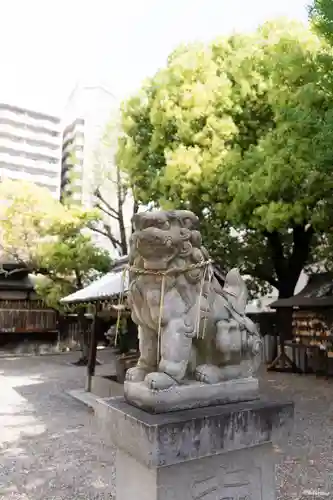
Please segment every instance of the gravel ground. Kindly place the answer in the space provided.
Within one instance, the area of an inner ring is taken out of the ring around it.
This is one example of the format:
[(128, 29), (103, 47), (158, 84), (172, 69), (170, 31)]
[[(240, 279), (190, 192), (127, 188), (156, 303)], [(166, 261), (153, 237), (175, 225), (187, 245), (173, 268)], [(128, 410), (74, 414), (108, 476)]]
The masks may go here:
[[(67, 364), (78, 355), (60, 355), (25, 358), (0, 359), (0, 500), (38, 500), (113, 499), (115, 471), (113, 467), (114, 449), (103, 442), (103, 438), (99, 433), (96, 420), (89, 409), (66, 394), (66, 390), (83, 387), (85, 369), (71, 366)], [(278, 493), (278, 500), (333, 498), (327, 495), (333, 490), (333, 381), (313, 377), (263, 372), (261, 378), (262, 392), (275, 399), (295, 400), (296, 414), (294, 430), (289, 439), (285, 436), (275, 447), (279, 462), (276, 470)], [(109, 354), (104, 351), (98, 358), (106, 361)]]
[(279, 463), (276, 470), (278, 493), (277, 500), (314, 500), (333, 499), (333, 378), (327, 380), (323, 378), (310, 375), (301, 375), (263, 372), (261, 378), (262, 392), (275, 399), (293, 400), (295, 404), (295, 419), (293, 432), (290, 437), (286, 437), (277, 443), (276, 450), (279, 456)]
[[(68, 363), (79, 355), (68, 355), (16, 358), (0, 360), (0, 500), (33, 500), (112, 499), (115, 472), (113, 468), (114, 450), (103, 443), (103, 438), (99, 433), (91, 411), (84, 405), (66, 394), (66, 390), (83, 387), (85, 368), (70, 366)], [(99, 359), (104, 359), (107, 353), (98, 354)]]

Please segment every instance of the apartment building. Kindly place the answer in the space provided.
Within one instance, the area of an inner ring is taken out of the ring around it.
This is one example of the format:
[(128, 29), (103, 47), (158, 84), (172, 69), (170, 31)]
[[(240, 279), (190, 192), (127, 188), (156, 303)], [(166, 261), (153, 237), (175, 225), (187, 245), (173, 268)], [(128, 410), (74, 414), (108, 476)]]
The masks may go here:
[(18, 179), (33, 182), (50, 190), (53, 196), (58, 198), (60, 194), (61, 136), (60, 118), (53, 116), (0, 102), (0, 178)]
[(76, 118), (64, 128), (62, 138), (61, 178), (60, 185), (60, 199), (63, 200), (68, 197), (80, 204), (82, 203), (83, 190), (82, 189), (84, 150), (84, 128), (85, 122), (83, 118)]
[[(107, 168), (109, 172), (112, 167), (113, 158), (109, 148), (103, 147), (103, 137), (105, 136), (106, 128), (112, 119), (117, 113), (120, 104), (110, 90), (105, 86), (86, 83), (76, 86), (69, 98), (65, 111), (63, 121), (61, 180), (61, 199), (68, 197), (87, 208), (93, 208), (95, 201), (94, 192), (97, 186), (104, 186), (108, 202), (116, 208), (117, 204), (117, 196), (114, 184), (103, 179), (103, 163), (108, 163)], [(110, 243), (104, 236), (94, 233), (94, 238), (97, 244), (111, 250)], [(132, 207), (131, 200), (130, 199), (124, 208), (125, 212), (126, 228), (130, 231), (131, 226), (130, 222), (131, 216), (130, 211)], [(109, 219), (107, 224), (112, 225), (112, 234), (117, 235), (119, 229), (116, 221)]]
[(87, 84), (77, 84), (70, 96), (64, 114), (62, 124), (63, 129), (62, 144), (61, 187), (61, 198), (71, 195), (74, 200), (89, 208), (93, 203), (92, 185), (95, 185), (95, 178), (96, 170), (94, 166), (96, 162), (96, 155), (107, 124), (109, 122), (112, 111), (116, 106), (116, 100), (111, 91), (101, 85)]

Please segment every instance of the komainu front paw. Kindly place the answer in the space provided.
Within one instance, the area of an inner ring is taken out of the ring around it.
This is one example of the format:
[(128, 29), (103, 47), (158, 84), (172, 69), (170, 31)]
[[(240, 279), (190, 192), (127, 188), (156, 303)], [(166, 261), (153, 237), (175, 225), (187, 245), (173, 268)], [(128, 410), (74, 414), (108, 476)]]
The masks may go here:
[(147, 374), (147, 371), (141, 368), (137, 367), (132, 367), (127, 370), (125, 379), (128, 381), (135, 382), (143, 382)]
[(164, 390), (169, 388), (175, 385), (177, 385), (177, 382), (171, 377), (165, 373), (163, 372), (152, 372), (147, 375), (145, 379), (145, 383), (146, 383), (149, 389), (156, 390)]
[(204, 364), (197, 367), (195, 373), (196, 380), (205, 383), (209, 384), (213, 384), (218, 383), (221, 379), (221, 369), (214, 365)]

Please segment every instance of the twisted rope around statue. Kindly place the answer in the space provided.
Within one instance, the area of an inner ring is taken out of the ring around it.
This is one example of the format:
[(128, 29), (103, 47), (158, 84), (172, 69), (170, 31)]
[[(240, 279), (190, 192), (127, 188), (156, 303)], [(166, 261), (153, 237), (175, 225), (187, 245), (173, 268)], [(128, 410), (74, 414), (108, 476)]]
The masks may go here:
[[(204, 269), (201, 282), (196, 319), (195, 337), (199, 338), (200, 334), (200, 322), (201, 312), (200, 305), (206, 278), (209, 267), (212, 263), (211, 259), (196, 264), (192, 264), (185, 267), (171, 268), (164, 271), (148, 269), (138, 268), (134, 266), (125, 266), (122, 273), (121, 290), (119, 295), (117, 321), (116, 326), (115, 345), (117, 345), (120, 324), (121, 316), (121, 312), (124, 307), (123, 303), (124, 297), (124, 293), (126, 272), (131, 272), (138, 275), (152, 275), (161, 277), (161, 288), (159, 310), (159, 314), (157, 338), (157, 365), (160, 360), (162, 318), (165, 293), (166, 278), (171, 275), (184, 274), (196, 269)], [(204, 318), (204, 323), (201, 338), (203, 339), (205, 335), (207, 320), (207, 313)], [(213, 274), (212, 270), (209, 274), (208, 282), (209, 286), (213, 278)]]

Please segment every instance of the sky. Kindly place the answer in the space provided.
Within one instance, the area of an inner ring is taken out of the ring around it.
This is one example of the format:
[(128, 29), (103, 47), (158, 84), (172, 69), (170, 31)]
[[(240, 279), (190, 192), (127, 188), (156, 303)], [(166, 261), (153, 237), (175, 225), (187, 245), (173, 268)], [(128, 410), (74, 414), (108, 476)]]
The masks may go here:
[(168, 54), (180, 43), (195, 41), (208, 41), (218, 36), (232, 32), (253, 30), (260, 24), (275, 17), (284, 16), (306, 22), (308, 0), (6, 0), (2, 0), (0, 22), (0, 101), (37, 110), (60, 115), (71, 91), (78, 81), (91, 84), (104, 83), (120, 100), (136, 90), (145, 78), (152, 75), (165, 64)]

